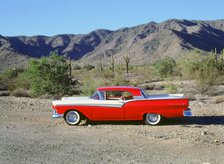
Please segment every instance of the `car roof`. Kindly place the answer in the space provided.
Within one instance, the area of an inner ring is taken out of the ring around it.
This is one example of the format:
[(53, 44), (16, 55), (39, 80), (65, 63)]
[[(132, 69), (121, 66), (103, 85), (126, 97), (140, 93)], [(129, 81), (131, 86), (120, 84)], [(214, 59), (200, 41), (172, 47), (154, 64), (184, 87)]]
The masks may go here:
[(108, 90), (111, 91), (126, 91), (130, 92), (133, 96), (141, 96), (141, 88), (137, 87), (129, 86), (108, 86), (104, 87), (101, 87), (97, 88), (97, 90), (102, 91)]

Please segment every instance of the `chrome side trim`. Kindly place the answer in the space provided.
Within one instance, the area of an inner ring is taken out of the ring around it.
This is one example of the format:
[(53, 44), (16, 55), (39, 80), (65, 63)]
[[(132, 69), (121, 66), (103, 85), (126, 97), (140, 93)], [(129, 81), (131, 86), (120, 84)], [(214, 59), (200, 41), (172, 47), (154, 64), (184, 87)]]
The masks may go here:
[(188, 109), (183, 111), (183, 115), (186, 117), (188, 117), (193, 116), (192, 112), (190, 108), (188, 108)]
[(69, 103), (65, 104), (59, 104), (55, 106), (91, 106), (95, 107), (93, 106), (98, 107), (106, 107), (121, 108), (124, 104), (125, 103), (117, 104), (78, 104), (72, 103)]

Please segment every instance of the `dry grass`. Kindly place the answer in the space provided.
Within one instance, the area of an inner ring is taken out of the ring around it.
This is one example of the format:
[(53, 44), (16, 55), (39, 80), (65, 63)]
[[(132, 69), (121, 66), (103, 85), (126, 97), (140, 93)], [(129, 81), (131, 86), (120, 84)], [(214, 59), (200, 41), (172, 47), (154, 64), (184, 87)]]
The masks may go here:
[(30, 93), (26, 90), (22, 89), (18, 89), (14, 90), (11, 94), (12, 96), (19, 97), (31, 97)]

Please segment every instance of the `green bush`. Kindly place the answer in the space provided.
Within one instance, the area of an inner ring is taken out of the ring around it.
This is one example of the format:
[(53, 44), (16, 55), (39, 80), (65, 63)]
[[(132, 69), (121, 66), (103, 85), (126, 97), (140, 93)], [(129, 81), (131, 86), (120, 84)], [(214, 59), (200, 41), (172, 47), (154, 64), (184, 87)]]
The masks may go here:
[(195, 81), (195, 89), (197, 89), (201, 94), (207, 93), (212, 89), (214, 85), (218, 84), (220, 82), (220, 78), (219, 78), (222, 74), (224, 68), (222, 66), (223, 62), (221, 58), (217, 56), (218, 55), (214, 53), (210, 53), (203, 56), (203, 55), (196, 53), (197, 54), (192, 54), (186, 57), (186, 58), (179, 62), (178, 67), (179, 67), (184, 78), (189, 79), (194, 79)]
[(194, 73), (195, 75), (196, 80), (195, 83), (195, 87), (199, 92), (203, 94), (208, 93), (209, 93), (209, 92), (213, 87), (215, 85), (219, 83), (219, 80), (217, 70), (214, 68), (201, 67), (199, 70)]
[(17, 78), (15, 80), (15, 89), (22, 88), (20, 89), (29, 90), (30, 88), (30, 84), (29, 80), (27, 76), (27, 73), (25, 72), (21, 73), (19, 73)]
[(120, 75), (118, 76), (117, 76), (111, 80), (110, 85), (119, 86), (125, 86), (130, 85), (130, 81), (124, 78), (126, 77)]
[(18, 76), (18, 74), (16, 70), (8, 69), (1, 73), (0, 78), (0, 90), (13, 90), (17, 87), (15, 86), (16, 84), (15, 80)]
[(176, 62), (173, 58), (167, 57), (165, 59), (157, 60), (154, 64), (156, 71), (159, 75), (163, 77), (167, 77), (173, 75), (174, 75), (176, 67)]
[(167, 84), (166, 83), (165, 88), (167, 92), (168, 93), (173, 94), (177, 93), (177, 86), (173, 84)]
[[(8, 90), (12, 91), (18, 88), (23, 88), (23, 84), (27, 83), (27, 82), (26, 78), (22, 78), (22, 77), (25, 73), (24, 74), (25, 70), (24, 68), (17, 68), (13, 69), (9, 69), (4, 71), (5, 72), (0, 73), (0, 90)], [(25, 89), (28, 89), (29, 88), (29, 84), (27, 84)]]
[(82, 94), (87, 95), (89, 96), (93, 94), (97, 87), (97, 85), (93, 77), (89, 77), (83, 80), (83, 84), (81, 88)]
[(3, 91), (8, 89), (7, 84), (0, 76), (0, 91)]
[(43, 94), (60, 95), (64, 95), (69, 93), (72, 89), (72, 81), (70, 76), (69, 75), (69, 66), (64, 59), (55, 52), (51, 52), (50, 56), (48, 57), (42, 57), (41, 59), (31, 60), (29, 64), (29, 68), (27, 73), (28, 77), (30, 80), (31, 89), (33, 97), (34, 96), (39, 96)]
[(111, 70), (106, 70), (101, 73), (101, 74), (103, 78), (108, 79), (114, 78), (115, 76)]
[(18, 72), (16, 70), (8, 69), (9, 70), (5, 70), (2, 74), (2, 77), (5, 79), (9, 79), (7, 80), (15, 78), (18, 76)]

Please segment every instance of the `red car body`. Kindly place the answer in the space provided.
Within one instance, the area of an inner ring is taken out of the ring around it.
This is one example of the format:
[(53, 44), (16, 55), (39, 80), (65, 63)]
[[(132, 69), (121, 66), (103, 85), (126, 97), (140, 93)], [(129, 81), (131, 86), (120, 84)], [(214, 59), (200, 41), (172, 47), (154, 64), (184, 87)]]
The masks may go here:
[[(64, 117), (66, 122), (70, 125), (75, 125), (79, 123), (84, 117), (92, 121), (106, 121), (145, 120), (148, 124), (152, 125), (156, 125), (160, 122), (161, 118), (168, 118), (188, 116), (192, 116), (191, 110), (188, 108), (189, 104), (189, 99), (186, 98), (179, 94), (168, 95), (147, 95), (141, 88), (128, 86), (117, 86), (115, 87), (103, 87), (97, 88), (96, 92), (90, 97), (76, 97), (62, 98), (62, 100), (52, 102), (53, 114), (53, 118), (60, 117)], [(157, 124), (155, 117), (160, 119)], [(150, 118), (155, 120), (153, 122), (149, 122)]]

